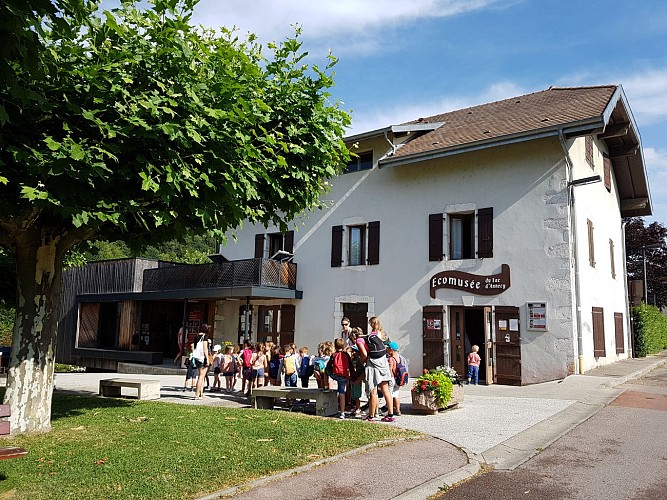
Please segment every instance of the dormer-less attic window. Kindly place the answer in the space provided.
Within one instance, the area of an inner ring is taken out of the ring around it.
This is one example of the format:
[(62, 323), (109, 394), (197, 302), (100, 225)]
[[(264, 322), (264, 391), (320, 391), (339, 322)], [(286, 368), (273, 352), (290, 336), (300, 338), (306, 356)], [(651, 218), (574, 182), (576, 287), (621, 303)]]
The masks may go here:
[(587, 135), (585, 138), (585, 155), (586, 161), (590, 167), (594, 169), (593, 148), (593, 141), (591, 135)]
[(372, 150), (367, 152), (359, 153), (351, 159), (346, 165), (345, 173), (356, 172), (358, 171), (369, 170), (373, 167), (373, 154)]

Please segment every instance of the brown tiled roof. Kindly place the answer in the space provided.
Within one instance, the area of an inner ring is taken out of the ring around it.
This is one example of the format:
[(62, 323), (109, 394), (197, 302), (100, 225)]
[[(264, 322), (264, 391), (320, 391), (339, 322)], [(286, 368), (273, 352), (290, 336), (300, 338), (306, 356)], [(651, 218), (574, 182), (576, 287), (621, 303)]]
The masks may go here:
[(421, 123), (444, 122), (439, 128), (416, 138), (400, 148), (391, 156), (386, 158), (386, 162), (412, 155), (417, 155), (467, 145), (481, 141), (502, 140), (503, 137), (530, 134), (545, 130), (587, 121), (600, 118), (618, 87), (614, 85), (604, 86), (565, 88), (551, 88), (543, 91), (419, 119), (408, 123)]

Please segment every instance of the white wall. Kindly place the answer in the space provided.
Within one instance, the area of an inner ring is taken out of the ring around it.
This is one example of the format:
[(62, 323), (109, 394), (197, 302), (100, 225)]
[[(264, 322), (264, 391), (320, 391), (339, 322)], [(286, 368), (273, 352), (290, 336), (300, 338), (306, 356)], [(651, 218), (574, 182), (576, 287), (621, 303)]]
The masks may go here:
[[(454, 269), (480, 275), (497, 274), (502, 263), (511, 268), (511, 289), (495, 296), (475, 296), (474, 306), (518, 306), (521, 312), (522, 364), (523, 384), (561, 378), (575, 371), (576, 354), (567, 198), (567, 171), (563, 151), (558, 140), (553, 138), (506, 146), (436, 160), (342, 175), (332, 181), (332, 189), (325, 197), (329, 208), (295, 221), (295, 261), (298, 265), (297, 288), (303, 291), (303, 300), (297, 301), (295, 343), (314, 349), (321, 340), (331, 339), (338, 331), (341, 312), (336, 305), (342, 300), (361, 300), (369, 303), (369, 315), (378, 315), (391, 338), (399, 343), (403, 354), (411, 360), (410, 369), (414, 375), (422, 370), (422, 307), (429, 305), (461, 306), (463, 291), (438, 289), (435, 300), (429, 296), (429, 278), (437, 272)], [(577, 216), (580, 241), (586, 242), (586, 216), (595, 217), (596, 232), (601, 238), (598, 248), (599, 264), (594, 270), (582, 269), (586, 310), (600, 302), (605, 309), (607, 340), (613, 342), (613, 311), (623, 311), (622, 274), (620, 226), (617, 201), (600, 185), (577, 188)], [(428, 261), (428, 214), (460, 209), (494, 207), (494, 258), (433, 262)], [(332, 226), (380, 220), (380, 265), (334, 268), (330, 267)], [(229, 242), (221, 251), (229, 260), (253, 257), (255, 234), (278, 230), (248, 225), (239, 234), (238, 243)], [(548, 332), (527, 332), (526, 303), (534, 301), (548, 303)], [(609, 236), (617, 243), (617, 279), (611, 282), (606, 261)], [(373, 146), (376, 160), (388, 150), (383, 138), (360, 144), (359, 152)], [(225, 330), (236, 331), (239, 302), (227, 302), (225, 317), (233, 318)], [(588, 200), (581, 189), (596, 190), (595, 199)], [(610, 282), (607, 290), (598, 289), (596, 285), (602, 278)], [(579, 158), (578, 141), (572, 145), (571, 155)], [(592, 335), (585, 351), (592, 353)], [(580, 255), (588, 249), (580, 244)], [(587, 253), (582, 262), (588, 265)]]

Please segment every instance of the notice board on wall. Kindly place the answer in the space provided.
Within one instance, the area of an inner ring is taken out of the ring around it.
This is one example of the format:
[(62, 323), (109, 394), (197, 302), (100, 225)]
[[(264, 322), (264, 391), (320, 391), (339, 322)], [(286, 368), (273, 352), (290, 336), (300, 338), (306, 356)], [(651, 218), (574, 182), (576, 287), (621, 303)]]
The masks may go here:
[(527, 304), (528, 330), (533, 331), (547, 331), (547, 304), (544, 302), (529, 302)]

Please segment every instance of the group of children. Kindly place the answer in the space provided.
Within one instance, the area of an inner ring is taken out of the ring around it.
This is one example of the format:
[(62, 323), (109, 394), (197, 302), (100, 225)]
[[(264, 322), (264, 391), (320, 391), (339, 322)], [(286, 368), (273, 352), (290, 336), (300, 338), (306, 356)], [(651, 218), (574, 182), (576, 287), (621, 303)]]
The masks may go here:
[[(253, 388), (270, 385), (292, 387), (308, 387), (313, 376), (319, 389), (335, 388), (338, 394), (339, 418), (354, 417), (372, 420), (379, 417), (378, 405), (371, 409), (372, 415), (362, 411), (361, 398), (366, 376), (366, 348), (361, 353), (357, 341), (339, 338), (333, 342), (327, 341), (319, 343), (316, 354), (311, 354), (307, 345), (299, 348), (293, 343), (282, 347), (269, 342), (246, 343), (234, 345), (215, 345), (212, 349), (213, 384), (209, 391), (235, 392), (238, 383), (242, 393), (249, 397)], [(399, 382), (395, 381), (399, 366), (406, 362), (398, 353), (398, 345), (394, 342), (385, 342), (386, 355), (392, 378), (389, 391), (385, 396), (390, 398), (394, 410), (387, 421), (393, 421), (394, 415), (400, 415)], [(198, 375), (192, 359), (194, 347), (190, 345), (185, 362), (187, 369), (184, 391), (189, 387), (193, 390)], [(360, 329), (353, 327), (351, 338), (364, 338)], [(206, 391), (210, 388), (207, 371), (206, 376)], [(365, 393), (370, 396), (368, 385)], [(221, 384), (224, 377), (224, 390)]]

